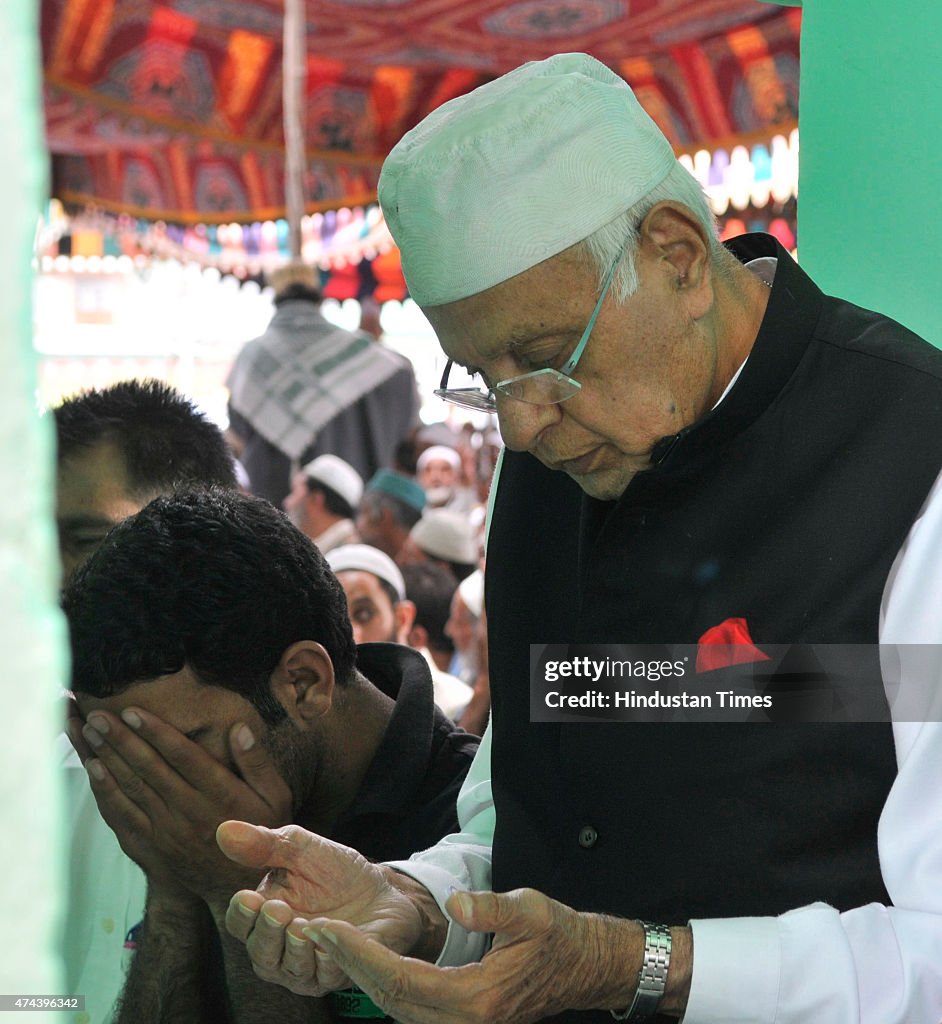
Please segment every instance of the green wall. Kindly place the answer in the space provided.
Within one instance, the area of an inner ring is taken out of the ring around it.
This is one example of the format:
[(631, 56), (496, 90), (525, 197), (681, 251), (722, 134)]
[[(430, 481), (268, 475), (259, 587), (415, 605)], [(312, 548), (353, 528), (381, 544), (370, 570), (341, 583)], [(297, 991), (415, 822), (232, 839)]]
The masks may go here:
[(938, 282), (938, 242), (942, 221), (942, 2), (932, 0), (805, 0), (801, 41), (799, 259), (824, 290), (892, 316), (942, 348), (942, 288)]
[[(58, 608), (58, 561), (53, 521), (53, 438), (50, 423), (39, 420), (36, 405), (36, 357), (32, 344), (31, 294), (33, 238), (45, 194), (46, 162), (42, 139), (38, 34), (38, 0), (4, 0), (0, 6), (0, 137), (4, 142), (0, 166), (0, 194), (4, 199), (4, 229), (0, 236), (0, 493), (0, 644), (4, 653), (0, 680), (3, 723), (0, 768), (0, 994), (61, 995), (63, 983), (56, 942), (64, 890), (61, 794), (55, 744), (62, 716), (61, 684), (67, 677), (65, 626)], [(74, 1019), (69, 1013), (0, 1012), (4, 1022)]]

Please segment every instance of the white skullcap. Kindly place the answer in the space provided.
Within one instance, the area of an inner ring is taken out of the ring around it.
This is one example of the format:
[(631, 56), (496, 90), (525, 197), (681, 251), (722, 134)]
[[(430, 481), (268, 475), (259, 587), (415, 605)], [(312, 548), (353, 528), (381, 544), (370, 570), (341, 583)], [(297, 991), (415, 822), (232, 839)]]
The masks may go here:
[(433, 306), (464, 298), (503, 282), (572, 246), (625, 211), (663, 181), (677, 161), (668, 141), (643, 109), (627, 83), (594, 58), (581, 53), (565, 53), (525, 65), (437, 108), (398, 142), (384, 163), (377, 191), (387, 225), (401, 251), (402, 268), (412, 298), (421, 306)]
[(309, 479), (320, 483), (334, 491), (356, 510), (363, 493), (364, 483), (358, 472), (344, 460), (332, 454), (324, 454), (307, 463), (301, 470), (302, 474)]
[(416, 545), (432, 557), (455, 563), (472, 564), (478, 560), (478, 547), (473, 529), (466, 515), (446, 510), (433, 510), (426, 513), (412, 528), (410, 535)]
[(437, 460), (448, 462), (458, 472), (461, 467), (461, 461), (459, 453), (452, 448), (441, 445), (434, 445), (422, 451), (417, 460), (417, 471), (421, 472), (430, 461)]
[(484, 603), (484, 574), (479, 568), (459, 583), (457, 590), (463, 602), (475, 618), (480, 619), (483, 611)]
[(406, 595), (405, 584), (401, 571), (388, 555), (376, 548), (365, 544), (350, 544), (334, 548), (325, 555), (326, 561), (335, 574), (345, 571), (361, 571), (368, 572), (390, 585), (395, 592), (399, 601), (405, 600)]

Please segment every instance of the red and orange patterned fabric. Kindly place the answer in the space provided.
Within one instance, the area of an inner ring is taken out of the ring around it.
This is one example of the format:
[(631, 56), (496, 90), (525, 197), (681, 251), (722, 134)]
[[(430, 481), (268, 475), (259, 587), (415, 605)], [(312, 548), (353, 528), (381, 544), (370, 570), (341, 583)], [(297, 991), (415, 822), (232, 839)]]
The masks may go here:
[[(799, 10), (742, 0), (307, 0), (307, 66), (305, 111), (308, 152), (305, 187), (309, 212), (371, 201), (383, 156), (401, 135), (437, 105), (521, 63), (564, 50), (589, 51), (627, 79), (677, 150), (769, 136), (773, 127), (793, 128), (797, 114)], [(42, 0), (42, 33), (48, 139), (53, 158), (55, 192), (66, 200), (181, 222), (257, 221), (278, 217), (283, 209), (283, 136), (280, 112), (283, 0)]]

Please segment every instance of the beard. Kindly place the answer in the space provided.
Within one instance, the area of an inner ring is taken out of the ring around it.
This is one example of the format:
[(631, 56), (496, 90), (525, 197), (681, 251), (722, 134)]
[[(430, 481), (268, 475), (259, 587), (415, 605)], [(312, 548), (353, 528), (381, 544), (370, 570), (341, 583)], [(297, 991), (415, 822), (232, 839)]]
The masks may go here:
[(278, 773), (288, 786), (292, 796), (292, 806), (294, 817), (310, 799), (320, 766), (317, 746), (312, 736), (299, 728), (289, 717), (268, 730), (261, 742), (269, 753)]

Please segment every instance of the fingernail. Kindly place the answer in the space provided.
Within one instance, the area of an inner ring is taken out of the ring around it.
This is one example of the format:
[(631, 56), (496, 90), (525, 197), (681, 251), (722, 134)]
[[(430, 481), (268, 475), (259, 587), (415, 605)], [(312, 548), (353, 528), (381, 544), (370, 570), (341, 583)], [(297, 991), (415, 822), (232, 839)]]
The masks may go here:
[(96, 780), (101, 781), (105, 778), (105, 772), (101, 762), (96, 759), (91, 759), (86, 762), (86, 769)]
[(473, 902), (467, 893), (457, 893), (454, 898), (458, 905), (464, 918), (470, 918), (473, 914)]
[(109, 731), (109, 725), (107, 720), (103, 715), (91, 714), (87, 719), (87, 723), (100, 733), (106, 735)]
[(238, 730), (236, 734), (236, 741), (242, 751), (249, 751), (255, 744), (255, 738), (252, 732), (247, 725), (242, 725)]
[(242, 903), (243, 902), (237, 902), (237, 907), (240, 913), (241, 913), (247, 917), (254, 919), (256, 916), (256, 912)]
[(312, 927), (307, 927), (302, 929), (303, 934), (313, 941), (316, 944), (321, 945), (321, 933), (316, 929)]
[(142, 719), (134, 710), (126, 709), (121, 712), (121, 719), (130, 727), (136, 730), (142, 726)]
[(275, 918), (263, 910), (262, 915), (269, 924), (274, 927), (279, 928), (284, 926)]
[(330, 930), (328, 926), (322, 926), (321, 931), (321, 936), (332, 944), (336, 945), (338, 941), (336, 934)]
[(296, 948), (302, 948), (307, 945), (304, 939), (290, 932), (286, 932), (288, 942)]
[(100, 747), (104, 741), (100, 733), (89, 723), (82, 728), (82, 734), (86, 741), (94, 748)]

